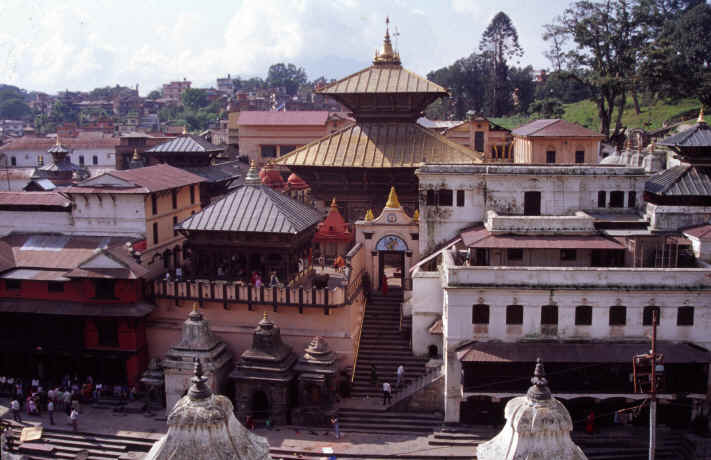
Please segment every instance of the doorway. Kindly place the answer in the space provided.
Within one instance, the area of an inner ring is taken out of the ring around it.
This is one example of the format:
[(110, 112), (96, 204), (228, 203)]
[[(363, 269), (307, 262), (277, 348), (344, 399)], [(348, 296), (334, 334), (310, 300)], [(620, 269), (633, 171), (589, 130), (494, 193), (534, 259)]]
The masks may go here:
[[(405, 251), (378, 251), (379, 263), (379, 280), (378, 287), (382, 292), (386, 293), (394, 290), (398, 292), (403, 288), (405, 276)], [(382, 286), (387, 283), (387, 287)]]
[(524, 192), (524, 216), (539, 216), (541, 213), (541, 192), (535, 191)]
[(267, 419), (271, 416), (269, 401), (266, 393), (262, 390), (258, 390), (253, 394), (251, 402), (251, 409), (252, 415), (254, 419)]

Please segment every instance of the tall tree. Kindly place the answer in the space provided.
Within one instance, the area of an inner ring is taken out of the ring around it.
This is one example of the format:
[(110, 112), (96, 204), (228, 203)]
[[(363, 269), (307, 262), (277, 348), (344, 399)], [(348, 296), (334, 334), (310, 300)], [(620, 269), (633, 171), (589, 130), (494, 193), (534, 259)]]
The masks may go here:
[(269, 68), (266, 80), (267, 87), (284, 87), (288, 95), (292, 96), (296, 94), (300, 86), (304, 85), (308, 81), (306, 72), (302, 67), (298, 67), (293, 64), (278, 63), (273, 65)]
[[(576, 48), (568, 52), (569, 65), (584, 72), (570, 75), (591, 87), (594, 91), (593, 98), (597, 105), (601, 133), (607, 137), (618, 137), (623, 130), (621, 123), (627, 95), (632, 86), (635, 73), (638, 51), (645, 39), (633, 14), (632, 0), (578, 0), (558, 18), (554, 29), (557, 33), (569, 38), (576, 44)], [(614, 132), (610, 131), (614, 123)]]
[(494, 116), (500, 116), (504, 113), (504, 109), (511, 97), (512, 89), (508, 83), (508, 61), (513, 58), (523, 56), (523, 51), (518, 41), (518, 34), (510, 18), (503, 12), (498, 12), (483, 33), (478, 47), (487, 59), (492, 77), (489, 82), (488, 95), (490, 102), (490, 113)]

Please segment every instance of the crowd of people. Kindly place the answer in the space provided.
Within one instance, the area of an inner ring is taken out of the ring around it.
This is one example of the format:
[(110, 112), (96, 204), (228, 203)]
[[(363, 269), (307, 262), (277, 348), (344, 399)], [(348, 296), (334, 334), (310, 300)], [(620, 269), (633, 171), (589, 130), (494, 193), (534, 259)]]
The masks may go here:
[(90, 375), (81, 381), (76, 375), (72, 378), (67, 374), (60, 381), (52, 383), (41, 381), (36, 377), (30, 380), (14, 377), (0, 376), (0, 393), (6, 396), (9, 400), (13, 418), (17, 423), (22, 423), (22, 414), (33, 416), (41, 416), (46, 413), (51, 425), (55, 424), (55, 411), (64, 412), (74, 430), (78, 432), (78, 423), (82, 403), (90, 403), (105, 397), (114, 397), (122, 400), (137, 399), (137, 386), (130, 388), (126, 385), (107, 385), (95, 381)]

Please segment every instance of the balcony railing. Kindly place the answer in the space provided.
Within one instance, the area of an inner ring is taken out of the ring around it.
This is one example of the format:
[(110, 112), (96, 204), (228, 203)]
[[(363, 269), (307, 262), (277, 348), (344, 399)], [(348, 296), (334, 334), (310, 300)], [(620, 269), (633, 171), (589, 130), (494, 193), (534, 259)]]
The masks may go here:
[(319, 307), (324, 309), (324, 313), (328, 314), (329, 309), (348, 305), (353, 302), (360, 292), (362, 287), (362, 273), (352, 274), (346, 286), (342, 287), (318, 289), (314, 288), (292, 287), (257, 287), (234, 282), (214, 280), (197, 280), (179, 281), (155, 280), (152, 285), (152, 296), (161, 299), (173, 299), (177, 305), (180, 301), (189, 301), (198, 302), (202, 308), (204, 302), (222, 303), (224, 309), (229, 309), (234, 305), (246, 305), (250, 311), (254, 305), (271, 305), (276, 312), (279, 307), (296, 307), (301, 314), (304, 308)]

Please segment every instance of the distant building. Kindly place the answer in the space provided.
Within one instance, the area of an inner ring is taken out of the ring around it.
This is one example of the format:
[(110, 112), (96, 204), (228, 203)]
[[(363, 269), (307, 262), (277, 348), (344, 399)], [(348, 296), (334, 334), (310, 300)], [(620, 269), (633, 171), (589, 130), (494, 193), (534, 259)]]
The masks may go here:
[(543, 164), (565, 164), (598, 163), (599, 159), (600, 143), (604, 136), (581, 126), (561, 119), (539, 119), (521, 126), (511, 132), (514, 138), (514, 163)]
[(162, 90), (162, 97), (168, 99), (174, 102), (179, 102), (181, 98), (183, 92), (191, 87), (191, 82), (184, 79), (183, 81), (174, 81), (163, 85)]
[(234, 92), (234, 82), (229, 73), (226, 78), (217, 78), (216, 81), (217, 87), (217, 91), (224, 93), (231, 96)]
[(4, 120), (0, 120), (0, 136), (20, 137), (24, 135), (24, 127), (25, 123), (21, 120), (12, 120), (6, 119)]
[[(119, 143), (119, 138), (100, 132), (77, 131), (75, 136), (60, 136), (61, 143), (71, 151), (69, 155), (71, 162), (81, 166), (90, 167), (114, 167), (116, 161), (114, 157), (116, 147)], [(39, 166), (40, 161), (44, 164), (49, 162), (47, 151), (56, 143), (56, 139), (45, 137), (25, 136), (10, 141), (0, 147), (0, 152), (7, 156), (9, 165), (13, 167), (28, 168)]]
[(472, 114), (467, 121), (450, 121), (430, 120), (423, 117), (418, 120), (418, 124), (426, 128), (433, 129), (449, 139), (470, 149), (484, 154), (487, 162), (496, 162), (509, 163), (513, 162), (513, 139), (511, 135), (511, 131), (492, 122), (483, 116)]

